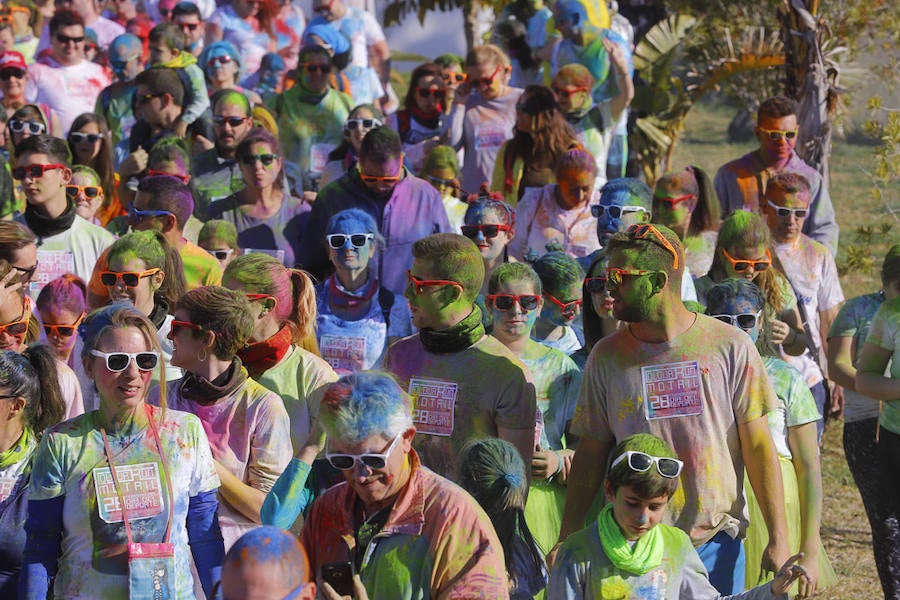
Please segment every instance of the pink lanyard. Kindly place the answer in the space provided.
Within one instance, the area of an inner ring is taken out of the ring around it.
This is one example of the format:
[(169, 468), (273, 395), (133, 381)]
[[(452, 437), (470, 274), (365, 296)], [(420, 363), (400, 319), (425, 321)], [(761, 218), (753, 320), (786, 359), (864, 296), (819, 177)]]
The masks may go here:
[[(161, 445), (155, 421), (148, 405), (144, 404), (144, 409), (149, 421), (149, 425), (157, 447), (169, 496), (170, 505), (164, 542), (168, 544), (170, 540), (172, 520), (172, 515), (174, 507), (174, 499), (172, 486), (166, 466), (166, 461), (161, 448)], [(107, 435), (104, 428), (100, 426), (100, 431), (103, 438), (105, 450), (110, 468), (111, 474), (116, 491), (119, 498), (126, 532), (127, 540), (129, 544), (133, 543), (129, 519), (128, 519), (124, 497), (119, 485), (115, 467), (113, 463), (113, 456), (108, 441)]]

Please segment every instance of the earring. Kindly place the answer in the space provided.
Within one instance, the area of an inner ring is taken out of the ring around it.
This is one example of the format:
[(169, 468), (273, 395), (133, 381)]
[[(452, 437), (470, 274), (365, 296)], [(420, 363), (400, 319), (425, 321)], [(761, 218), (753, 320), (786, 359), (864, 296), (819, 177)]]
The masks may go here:
[[(199, 362), (204, 362), (206, 361), (208, 357), (208, 353), (206, 349), (204, 348), (197, 354), (197, 358)], [(202, 352), (202, 356), (201, 356), (200, 352)]]

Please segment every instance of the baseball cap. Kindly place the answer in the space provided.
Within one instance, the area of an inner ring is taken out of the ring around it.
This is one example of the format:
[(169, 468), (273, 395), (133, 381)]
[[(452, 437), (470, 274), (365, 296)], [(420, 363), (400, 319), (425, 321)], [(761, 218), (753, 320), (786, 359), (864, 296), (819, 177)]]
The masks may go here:
[(16, 68), (27, 72), (27, 66), (23, 56), (21, 53), (14, 51), (5, 51), (0, 54), (0, 70), (7, 68)]

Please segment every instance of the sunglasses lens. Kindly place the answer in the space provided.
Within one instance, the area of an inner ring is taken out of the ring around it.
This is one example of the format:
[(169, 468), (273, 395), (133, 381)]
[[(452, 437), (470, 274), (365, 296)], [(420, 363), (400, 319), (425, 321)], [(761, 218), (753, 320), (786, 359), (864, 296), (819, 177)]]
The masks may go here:
[(386, 466), (386, 462), (384, 457), (380, 456), (370, 455), (364, 455), (359, 458), (363, 464), (372, 469), (382, 469)]
[(733, 320), (731, 316), (732, 315), (716, 315), (713, 317), (722, 322), (731, 325), (733, 324)]
[(135, 358), (137, 366), (141, 370), (146, 371), (154, 369), (158, 362), (158, 357), (156, 354), (148, 352), (144, 352), (142, 353), (138, 353)]
[(100, 277), (101, 282), (104, 286), (111, 287), (115, 285), (117, 280), (116, 274), (112, 273), (102, 273)]
[(122, 353), (112, 353), (107, 356), (106, 359), (107, 368), (113, 372), (119, 372), (124, 370), (128, 367), (130, 360), (129, 355)]
[(482, 225), (482, 231), (486, 239), (487, 238), (493, 238), (497, 236), (499, 232), (499, 226), (495, 225)]
[(758, 272), (764, 271), (768, 269), (770, 265), (770, 263), (766, 262), (759, 262), (754, 264), (754, 269), (757, 273)]
[(78, 196), (79, 192), (79, 188), (78, 188), (74, 186), (67, 186), (65, 191), (68, 198), (73, 199), (74, 199)]
[(7, 333), (14, 336), (22, 335), (26, 333), (28, 324), (27, 322), (22, 322), (16, 323), (10, 325), (5, 328)]
[(366, 244), (367, 240), (367, 236), (363, 234), (352, 234), (350, 238), (352, 245), (358, 248), (362, 247)]
[(346, 241), (346, 236), (339, 234), (334, 234), (328, 237), (329, 244), (332, 248), (336, 249), (340, 249), (345, 245)]
[(462, 235), (468, 238), (473, 239), (477, 238), (478, 233), (479, 229), (477, 227), (464, 225), (461, 228)]
[(599, 293), (603, 293), (606, 288), (606, 278), (600, 277), (593, 277), (586, 280), (586, 287), (588, 292), (594, 294)]
[(99, 196), (100, 189), (97, 187), (85, 187), (84, 190), (86, 197), (91, 198), (95, 198)]
[(75, 332), (75, 328), (70, 326), (62, 326), (57, 328), (58, 334), (63, 337), (69, 337), (73, 336)]
[(680, 464), (676, 460), (669, 458), (658, 458), (657, 461), (659, 472), (664, 476), (670, 478), (674, 478), (678, 476), (681, 468)]
[(374, 127), (376, 123), (374, 119), (364, 119), (360, 122), (362, 123), (362, 127), (366, 129), (370, 129)]
[(350, 456), (346, 455), (333, 455), (328, 457), (330, 464), (335, 468), (339, 470), (347, 470), (352, 468), (354, 464), (354, 458)]
[(514, 303), (513, 297), (506, 295), (500, 295), (494, 298), (494, 305), (497, 310), (506, 311), (510, 310)]
[(228, 256), (228, 252), (226, 251), (214, 251), (213, 254), (216, 259), (222, 261), (220, 260), (225, 260)]
[(652, 464), (652, 458), (648, 455), (636, 452), (630, 455), (629, 460), (629, 464), (632, 469), (638, 472), (642, 472), (648, 470)]
[(748, 314), (742, 314), (736, 316), (738, 325), (741, 329), (748, 330), (753, 328), (756, 324), (756, 316)]
[(121, 275), (123, 281), (127, 287), (137, 287), (139, 282), (139, 278), (137, 274), (133, 273), (125, 273)]
[(259, 158), (264, 166), (269, 166), (273, 164), (276, 157), (273, 155), (261, 155)]
[(598, 218), (603, 215), (605, 211), (605, 207), (601, 205), (593, 205), (589, 208), (591, 208), (591, 213), (594, 218)]
[(533, 310), (537, 307), (538, 303), (538, 297), (533, 295), (524, 295), (519, 297), (519, 303), (523, 310), (528, 311)]

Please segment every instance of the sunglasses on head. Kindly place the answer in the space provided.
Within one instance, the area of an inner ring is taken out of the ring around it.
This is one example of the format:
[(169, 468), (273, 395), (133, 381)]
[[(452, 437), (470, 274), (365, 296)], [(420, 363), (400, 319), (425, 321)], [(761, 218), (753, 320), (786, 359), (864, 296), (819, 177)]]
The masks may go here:
[(547, 297), (551, 302), (559, 307), (562, 316), (568, 319), (572, 319), (575, 315), (583, 303), (582, 299), (573, 300), (568, 302), (563, 302), (558, 299), (547, 291), (543, 291), (543, 295)]
[(72, 324), (43, 324), (43, 329), (48, 337), (54, 335), (65, 338), (72, 337), (77, 332), (77, 328), (84, 318), (84, 313)]
[(234, 253), (234, 249), (230, 248), (225, 249), (213, 250), (207, 249), (206, 251), (220, 261), (225, 260), (232, 254)]
[(22, 315), (18, 320), (4, 324), (0, 324), (0, 332), (16, 337), (25, 335), (27, 331), (31, 316), (31, 302), (30, 297), (26, 295), (23, 301), (23, 311)]
[(76, 144), (86, 141), (91, 144), (94, 144), (102, 139), (102, 134), (87, 133), (77, 132), (73, 132), (69, 134), (69, 136), (71, 141)]
[(631, 239), (646, 239), (667, 250), (673, 256), (673, 268), (677, 270), (679, 265), (678, 253), (675, 248), (662, 234), (656, 227), (650, 224), (636, 224), (631, 226), (626, 230), (626, 234)]
[(13, 78), (21, 79), (25, 77), (26, 74), (25, 71), (18, 69), (5, 69), (0, 72), (0, 79), (7, 81)]
[(586, 277), (584, 283), (587, 293), (594, 294), (605, 293), (607, 286), (607, 277), (603, 276)]
[(325, 236), (330, 247), (334, 249), (342, 249), (348, 242), (355, 248), (362, 248), (369, 242), (367, 241), (374, 239), (374, 234), (370, 233), (359, 233), (355, 234), (329, 234)]
[(190, 181), (190, 175), (184, 175), (176, 173), (171, 173), (163, 171), (147, 168), (143, 177), (171, 177), (180, 180), (184, 185), (188, 185)]
[(658, 202), (662, 204), (666, 204), (671, 211), (680, 203), (686, 201), (690, 199), (696, 198), (696, 194), (687, 194), (682, 196), (674, 197), (668, 197), (654, 196), (654, 201)]
[(402, 431), (394, 439), (384, 453), (366, 453), (357, 455), (351, 454), (330, 453), (326, 451), (326, 458), (331, 465), (336, 469), (341, 470), (348, 470), (353, 468), (357, 462), (370, 469), (376, 470), (383, 469), (386, 467), (389, 456), (402, 436)]
[(520, 295), (502, 294), (492, 294), (487, 296), (487, 299), (496, 310), (503, 311), (508, 311), (512, 309), (517, 302), (523, 311), (530, 311), (536, 309), (540, 300), (539, 296), (531, 294)]
[(22, 133), (27, 128), (32, 135), (36, 135), (44, 133), (46, 130), (46, 126), (42, 123), (34, 121), (21, 121), (17, 119), (11, 119), (8, 123), (10, 130), (16, 133)]
[(207, 65), (209, 67), (213, 67), (216, 65), (225, 65), (232, 62), (233, 58), (229, 55), (223, 55), (221, 56), (214, 57), (208, 60)]
[(629, 276), (636, 277), (658, 273), (658, 271), (635, 269), (624, 269), (613, 267), (606, 267), (607, 277), (607, 281), (606, 285), (608, 290), (612, 290), (616, 289), (622, 284), (624, 276)]
[(12, 171), (13, 179), (22, 180), (27, 176), (33, 179), (41, 178), (47, 170), (66, 169), (65, 165), (57, 163), (51, 163), (49, 164), (33, 164), (25, 166), (17, 166)]
[(783, 139), (790, 141), (793, 141), (797, 136), (799, 130), (771, 130), (760, 127), (758, 127), (759, 131), (766, 135), (771, 141), (779, 141)]
[(57, 42), (61, 44), (67, 44), (71, 43), (76, 44), (84, 42), (85, 38), (84, 36), (74, 37), (67, 36), (57, 32), (56, 37)]
[(771, 265), (772, 260), (770, 251), (766, 249), (766, 259), (756, 259), (752, 260), (740, 259), (736, 259), (729, 254), (725, 248), (722, 248), (723, 255), (731, 264), (734, 271), (739, 272), (745, 271), (752, 267), (755, 272), (759, 272), (767, 270)]
[(259, 293), (244, 293), (245, 297), (251, 302), (265, 299), (274, 298), (271, 294)]
[(311, 63), (307, 63), (303, 65), (303, 66), (307, 73), (313, 74), (320, 72), (324, 74), (329, 74), (332, 69), (331, 65), (327, 64)]
[(348, 119), (344, 124), (344, 129), (347, 131), (353, 131), (358, 129), (367, 130), (382, 126), (383, 124), (378, 118), (364, 118), (362, 119)]
[(249, 117), (215, 115), (213, 118), (213, 121), (215, 125), (223, 126), (226, 123), (232, 127), (238, 127), (249, 119)]
[(100, 280), (102, 284), (107, 287), (114, 287), (121, 280), (126, 287), (134, 288), (138, 286), (141, 279), (155, 274), (161, 271), (158, 267), (140, 272), (121, 272), (105, 271), (100, 274)]
[(125, 371), (133, 360), (140, 371), (149, 371), (155, 368), (159, 361), (159, 356), (157, 352), (153, 351), (147, 351), (135, 353), (115, 352), (107, 353), (96, 350), (91, 350), (90, 353), (94, 356), (104, 358), (107, 370), (114, 373)]
[(652, 456), (643, 452), (630, 450), (624, 453), (615, 459), (610, 467), (610, 471), (623, 461), (626, 461), (630, 469), (636, 472), (646, 472), (655, 464), (660, 475), (667, 478), (673, 479), (679, 476), (683, 467), (683, 462), (674, 458)]
[(97, 186), (84, 186), (72, 184), (68, 184), (65, 189), (66, 195), (69, 199), (74, 200), (78, 198), (82, 194), (89, 199), (94, 199), (101, 195), (102, 189)]
[(509, 225), (497, 224), (484, 224), (480, 225), (461, 225), (461, 231), (462, 235), (473, 240), (478, 238), (479, 231), (485, 239), (491, 239), (496, 238), (500, 231), (509, 232), (513, 228)]
[(568, 99), (576, 93), (588, 91), (588, 89), (584, 87), (574, 87), (568, 88), (556, 87), (552, 87), (553, 90), (559, 98), (564, 99)]
[(445, 97), (445, 91), (440, 89), (424, 88), (417, 88), (417, 94), (420, 98), (424, 99), (433, 98), (437, 100), (443, 100)]
[(407, 274), (408, 283), (416, 295), (423, 295), (426, 291), (425, 287), (434, 287), (453, 286), (457, 287), (462, 291), (464, 291), (463, 286), (458, 282), (450, 280), (434, 280), (420, 279), (416, 277), (408, 269)]
[(467, 74), (458, 72), (451, 72), (449, 73), (443, 73), (443, 78), (446, 83), (454, 83), (461, 84), (467, 80)]
[(617, 219), (621, 218), (625, 214), (629, 214), (634, 212), (645, 211), (645, 208), (638, 206), (616, 206), (618, 205), (606, 206), (601, 204), (591, 205), (591, 213), (593, 217), (598, 218), (607, 214), (608, 214), (610, 218)]
[(757, 313), (727, 314), (721, 314), (709, 315), (712, 317), (721, 321), (737, 327), (743, 330), (751, 330), (756, 326), (758, 319), (761, 315), (763, 311), (758, 311)]
[(243, 155), (240, 159), (242, 164), (250, 166), (255, 165), (257, 161), (261, 162), (264, 167), (268, 167), (272, 165), (278, 157), (276, 154), (270, 154)]
[(779, 217), (786, 218), (793, 215), (798, 219), (804, 219), (808, 212), (808, 208), (790, 208), (777, 205), (767, 200), (768, 205), (772, 208)]

